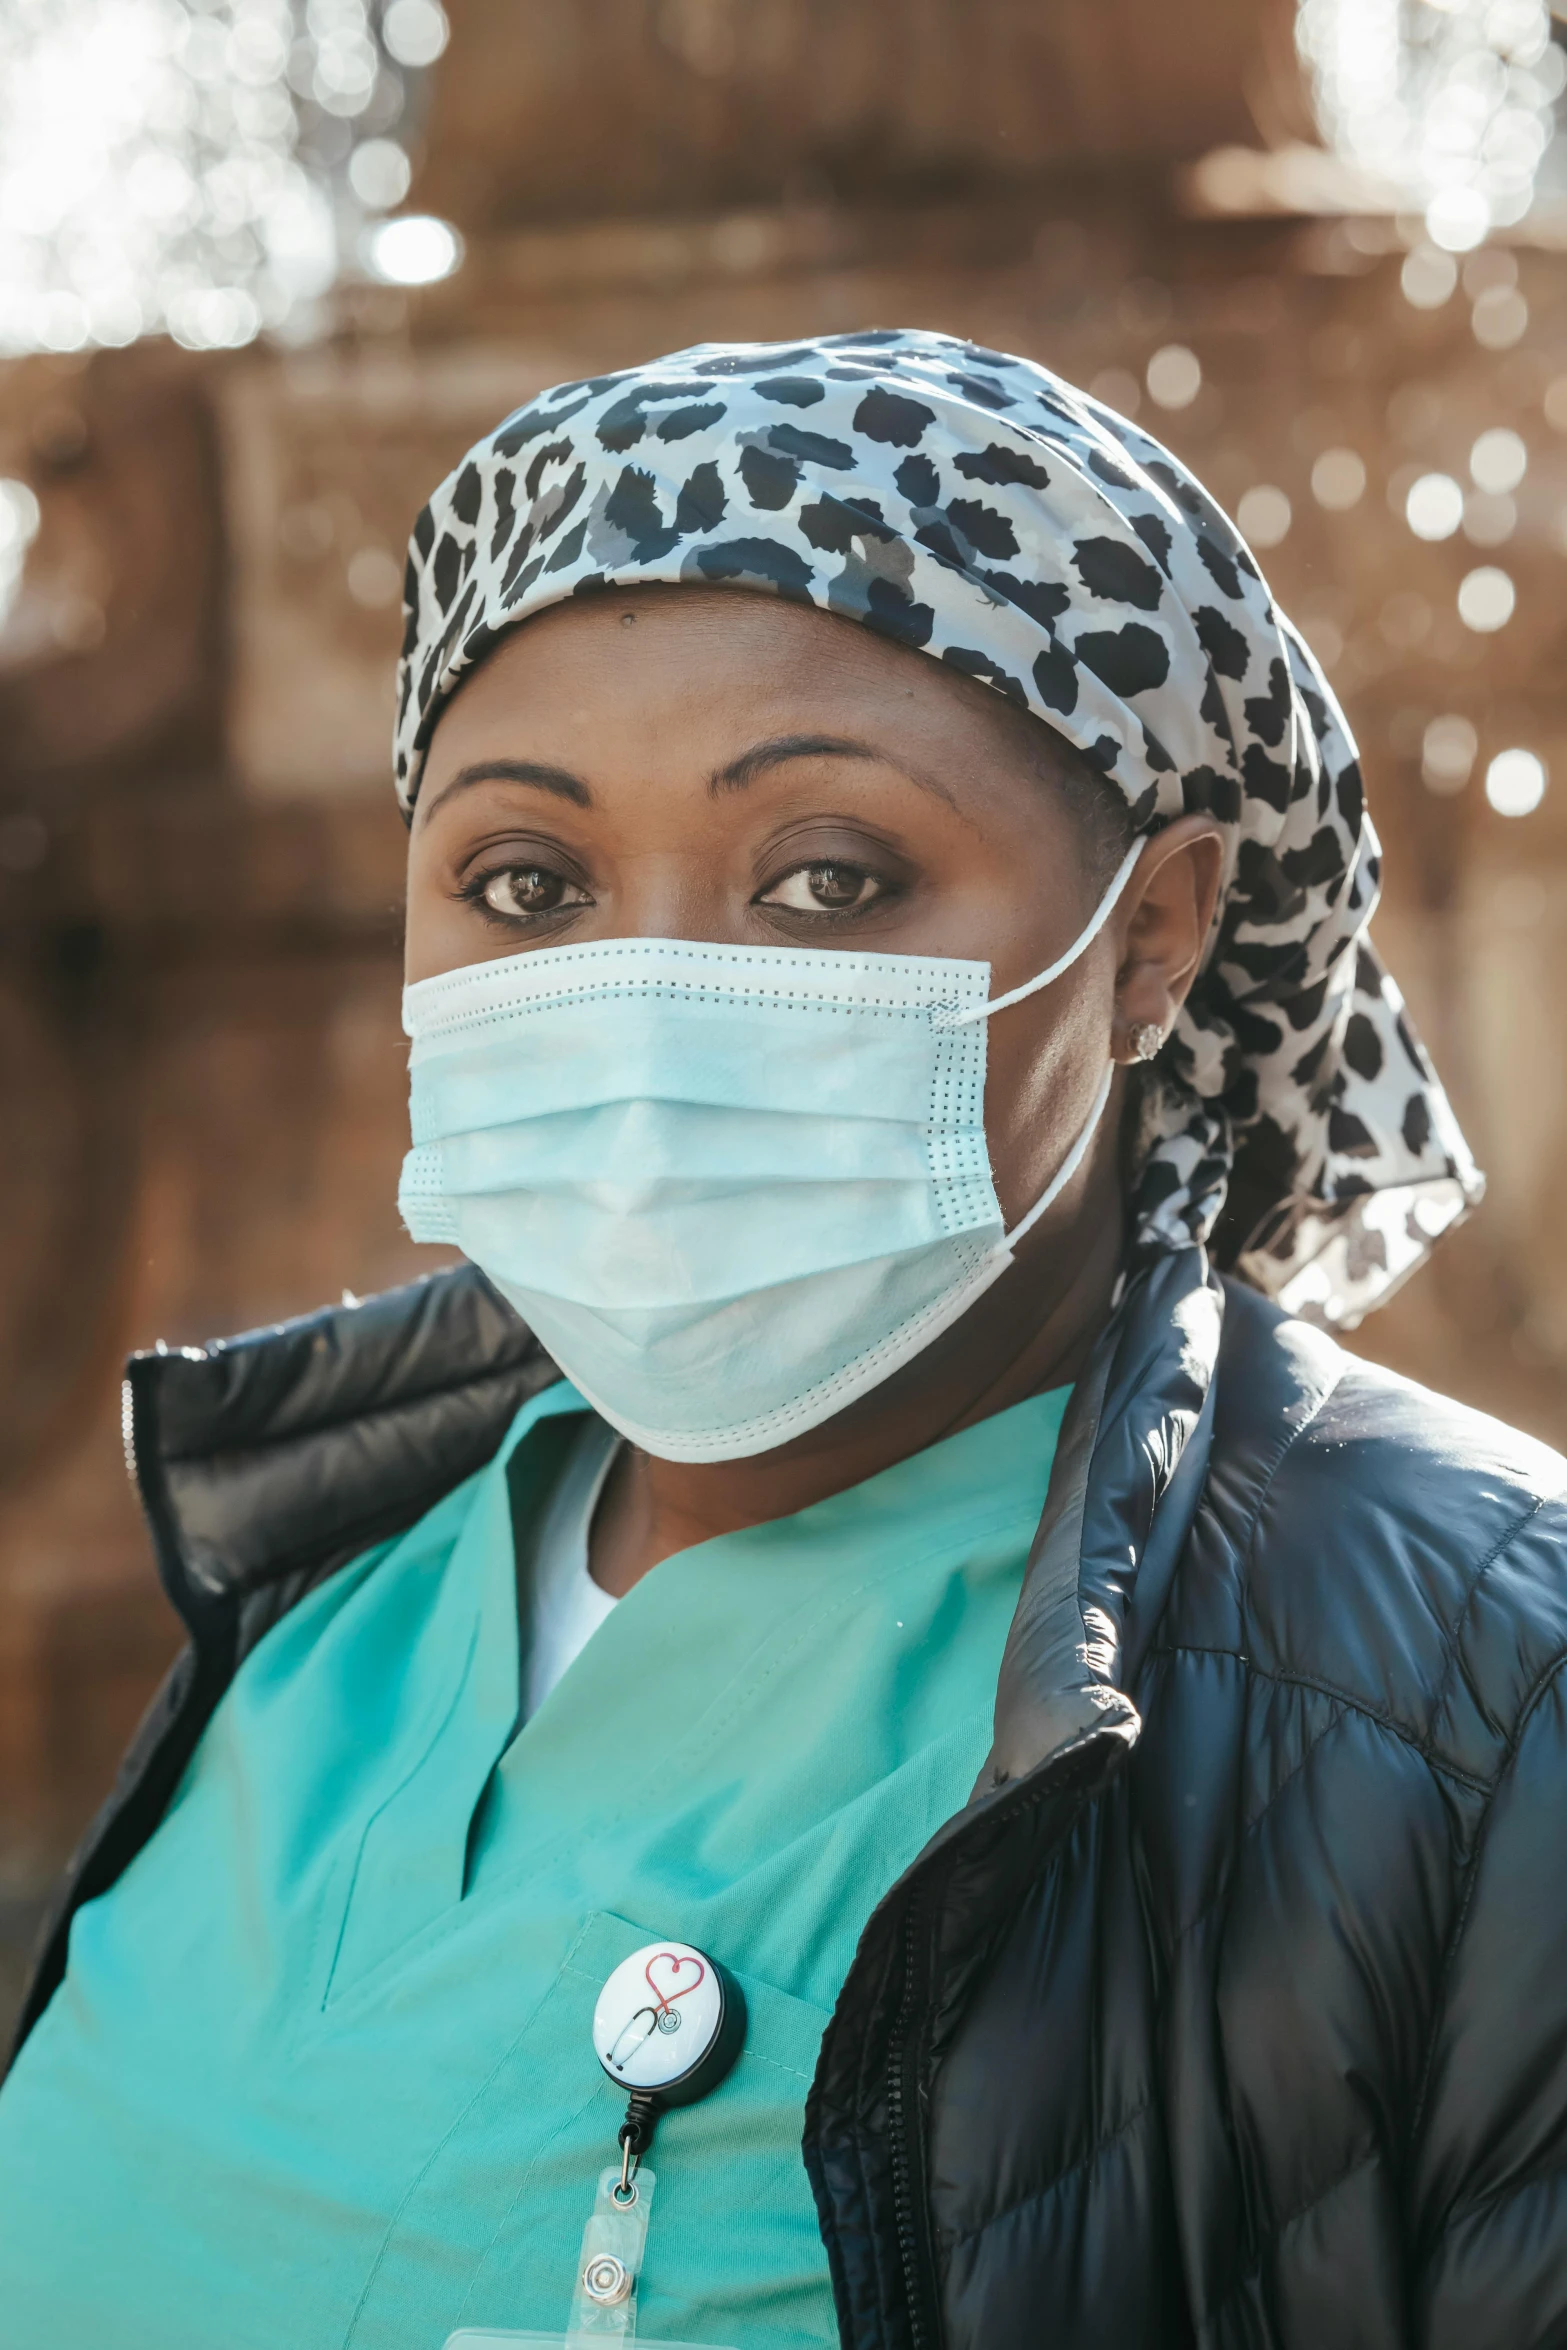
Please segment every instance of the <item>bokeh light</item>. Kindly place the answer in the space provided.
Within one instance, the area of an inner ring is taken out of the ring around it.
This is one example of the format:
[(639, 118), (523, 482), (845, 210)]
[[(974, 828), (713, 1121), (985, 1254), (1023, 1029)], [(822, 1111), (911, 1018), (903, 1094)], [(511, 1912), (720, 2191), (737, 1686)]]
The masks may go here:
[(1483, 348), (1496, 351), (1512, 348), (1523, 339), (1529, 325), (1529, 310), (1527, 300), (1515, 287), (1493, 286), (1482, 291), (1475, 300), (1471, 319), (1473, 335)]
[(1516, 591), (1510, 575), (1499, 567), (1487, 565), (1471, 570), (1460, 583), (1457, 599), (1459, 616), (1467, 628), (1476, 633), (1489, 634), (1497, 632), (1511, 620), (1516, 606)]
[(444, 51), (450, 34), (445, 12), (436, 0), (390, 0), (383, 22), (383, 37), (389, 53), (399, 63), (408, 67), (425, 68), (435, 63)]
[(1279, 545), (1288, 534), (1293, 517), (1290, 499), (1283, 490), (1272, 484), (1258, 484), (1245, 490), (1237, 505), (1236, 520), (1243, 537), (1255, 548), (1267, 549)]
[(409, 78), (445, 47), (446, 19), (434, 0), (393, 0), (378, 31), (376, 0), (8, 0), (0, 13), (0, 353), (123, 344), (160, 329), (191, 348), (234, 348), (270, 327), (300, 332), (356, 247), (366, 216), (401, 202), (409, 184), (406, 148), (393, 136), (408, 112)]
[(1412, 307), (1423, 310), (1433, 310), (1444, 306), (1451, 298), (1458, 284), (1458, 265), (1451, 253), (1429, 244), (1419, 244), (1410, 249), (1402, 265), (1400, 284), (1404, 297)]
[(1532, 813), (1543, 799), (1548, 779), (1546, 767), (1537, 754), (1522, 748), (1509, 748), (1500, 752), (1491, 761), (1486, 772), (1485, 793), (1489, 803), (1501, 816), (1520, 817)]
[(1455, 534), (1463, 521), (1464, 497), (1459, 483), (1449, 475), (1434, 472), (1420, 475), (1409, 488), (1405, 503), (1405, 514), (1410, 530), (1420, 539), (1430, 542), (1445, 540)]
[(402, 566), (389, 550), (379, 545), (367, 544), (356, 551), (349, 560), (346, 570), (346, 582), (351, 599), (364, 609), (385, 609), (397, 603), (401, 595), (403, 580)]
[(1524, 478), (1528, 465), (1528, 448), (1520, 434), (1508, 427), (1495, 427), (1482, 432), (1472, 444), (1469, 462), (1471, 478), (1480, 490), (1490, 493), (1507, 493), (1517, 488)]
[(406, 215), (377, 224), (366, 232), (361, 249), (369, 271), (388, 283), (407, 286), (429, 284), (449, 276), (459, 265), (462, 255), (461, 240), (447, 222), (430, 215)]
[(1312, 467), (1311, 488), (1316, 502), (1329, 511), (1347, 511), (1358, 503), (1366, 487), (1367, 473), (1364, 461), (1355, 450), (1343, 447), (1333, 447), (1321, 452)]
[(1427, 205), (1425, 219), (1427, 233), (1437, 245), (1453, 253), (1470, 252), (1482, 245), (1493, 224), (1492, 210), (1482, 189), (1471, 185), (1453, 185), (1440, 188)]
[(1450, 796), (1462, 790), (1471, 776), (1478, 749), (1478, 733), (1471, 720), (1459, 714), (1447, 713), (1432, 719), (1425, 727), (1421, 745), (1422, 777), (1428, 789), (1439, 796)]
[[(1316, 87), (1319, 114), (1332, 144), (1423, 212), (1428, 244), (1449, 255), (1474, 252), (1495, 227), (1518, 223), (1529, 209), (1539, 166), (1553, 132), (1552, 107), (1564, 84), (1563, 56), (1550, 39), (1551, 12), (1545, 0), (1431, 0), (1411, 7), (1405, 0), (1300, 0), (1296, 36)], [(1522, 333), (1516, 303), (1487, 297), (1483, 316), (1478, 302), (1474, 327), (1482, 342), (1499, 349)], [(1439, 307), (1444, 274), (1436, 262), (1422, 261), (1406, 271), (1404, 292), (1416, 307)]]
[(411, 165), (406, 150), (394, 140), (387, 138), (372, 138), (361, 143), (353, 150), (348, 167), (349, 183), (354, 193), (369, 211), (387, 211), (401, 203), (407, 194), (411, 179)]
[(1159, 406), (1172, 411), (1184, 410), (1196, 400), (1202, 384), (1202, 369), (1196, 354), (1185, 345), (1171, 344), (1157, 349), (1148, 361), (1145, 378), (1149, 395)]

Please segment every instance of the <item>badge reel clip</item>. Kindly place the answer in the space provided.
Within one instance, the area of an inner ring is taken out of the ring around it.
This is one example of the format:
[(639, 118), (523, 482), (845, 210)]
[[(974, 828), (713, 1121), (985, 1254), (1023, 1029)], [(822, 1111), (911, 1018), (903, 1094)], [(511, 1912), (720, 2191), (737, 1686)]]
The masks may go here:
[[(594, 2207), (583, 2235), (567, 2334), (465, 2329), (449, 2337), (445, 2350), (489, 2350), (523, 2343), (563, 2350), (636, 2337), (637, 2291), (656, 2180), (644, 2159), (659, 2117), (665, 2110), (698, 2102), (721, 2084), (740, 2054), (746, 2027), (745, 2003), (738, 1985), (716, 1961), (688, 1944), (666, 1942), (645, 1945), (614, 1970), (599, 1993), (591, 2028), (595, 2053), (608, 2079), (629, 2093), (626, 2113), (618, 2134), (619, 2160), (600, 2174)], [(669, 2343), (662, 2350), (698, 2350), (698, 2346)]]

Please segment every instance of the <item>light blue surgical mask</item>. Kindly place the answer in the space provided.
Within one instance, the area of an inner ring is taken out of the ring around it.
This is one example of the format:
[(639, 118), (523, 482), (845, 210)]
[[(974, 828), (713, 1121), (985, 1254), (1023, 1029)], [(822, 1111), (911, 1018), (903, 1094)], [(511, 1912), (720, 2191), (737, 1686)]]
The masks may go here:
[(770, 1449), (832, 1416), (920, 1352), (988, 1288), (1082, 1163), (1111, 1089), (1108, 1061), (1090, 1117), (1044, 1193), (1009, 1234), (995, 1193), (983, 1123), (988, 1018), (1062, 975), (1100, 932), (1141, 851), (1136, 844), (1082, 935), (1045, 973), (993, 1001), (986, 962), (634, 938), (527, 952), (424, 979), (405, 990), (413, 1140), (400, 1183), (400, 1210), (415, 1240), (455, 1243), (512, 1303), (577, 1387), (613, 1426), (653, 1455), (681, 1460), (733, 1459)]

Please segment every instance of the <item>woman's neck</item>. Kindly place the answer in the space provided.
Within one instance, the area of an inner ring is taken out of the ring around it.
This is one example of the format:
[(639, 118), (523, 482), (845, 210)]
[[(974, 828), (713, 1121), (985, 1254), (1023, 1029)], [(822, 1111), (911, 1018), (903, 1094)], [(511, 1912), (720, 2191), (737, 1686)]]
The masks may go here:
[(1028, 1249), (948, 1332), (892, 1377), (834, 1418), (777, 1448), (741, 1459), (698, 1463), (672, 1462), (624, 1446), (608, 1480), (590, 1531), (590, 1572), (601, 1588), (619, 1598), (666, 1557), (717, 1536), (787, 1516), (859, 1483), (951, 1434), (1025, 1399), (1075, 1380), (1109, 1309), (1123, 1246), (1118, 1200), (1114, 1214), (1099, 1217), (1091, 1236), (1075, 1229), (1040, 1252)]

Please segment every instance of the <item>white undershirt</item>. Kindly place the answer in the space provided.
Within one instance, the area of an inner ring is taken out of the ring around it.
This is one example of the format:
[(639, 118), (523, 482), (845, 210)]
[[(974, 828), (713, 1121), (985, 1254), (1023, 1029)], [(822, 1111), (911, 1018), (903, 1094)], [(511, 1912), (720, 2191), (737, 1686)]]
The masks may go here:
[(540, 1521), (532, 1548), (529, 1641), (524, 1678), (522, 1719), (529, 1720), (617, 1603), (593, 1581), (589, 1572), (589, 1535), (596, 1506), (622, 1441), (617, 1431), (591, 1413), (577, 1432)]

